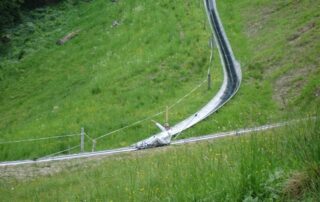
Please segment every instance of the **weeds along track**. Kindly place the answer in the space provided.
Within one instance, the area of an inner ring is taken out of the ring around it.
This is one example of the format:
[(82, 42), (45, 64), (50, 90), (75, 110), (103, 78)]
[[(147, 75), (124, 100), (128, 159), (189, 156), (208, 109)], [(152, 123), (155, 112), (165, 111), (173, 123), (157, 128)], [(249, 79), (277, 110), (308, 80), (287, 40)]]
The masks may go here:
[[(215, 112), (230, 100), (237, 92), (239, 88), (241, 83), (242, 75), (240, 65), (235, 58), (229, 42), (221, 22), (217, 9), (215, 0), (204, 0), (205, 9), (208, 17), (209, 22), (211, 26), (215, 42), (218, 47), (221, 63), (223, 68), (224, 76), (222, 85), (217, 93), (205, 106), (195, 113), (189, 117), (173, 126), (167, 131), (173, 136), (177, 136), (183, 131), (193, 126), (206, 118)], [(168, 132), (160, 132), (147, 139), (141, 141), (135, 144), (138, 148), (142, 148), (149, 143), (157, 139), (167, 136)]]

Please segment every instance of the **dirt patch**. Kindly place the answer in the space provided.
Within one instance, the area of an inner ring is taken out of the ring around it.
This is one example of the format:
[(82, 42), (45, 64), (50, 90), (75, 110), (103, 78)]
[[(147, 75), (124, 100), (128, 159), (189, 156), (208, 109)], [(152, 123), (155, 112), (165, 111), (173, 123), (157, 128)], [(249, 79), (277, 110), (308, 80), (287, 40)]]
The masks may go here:
[(246, 35), (249, 37), (253, 37), (258, 34), (259, 31), (261, 30), (271, 17), (273, 9), (272, 7), (263, 7), (259, 9), (255, 8), (257, 10), (249, 12), (250, 13), (247, 17), (248, 20), (247, 23)]
[(82, 159), (80, 160), (67, 161), (55, 162), (47, 163), (25, 164), (27, 165), (10, 166), (0, 167), (0, 178), (5, 179), (13, 179), (21, 181), (26, 181), (37, 177), (46, 176), (51, 176), (55, 174), (59, 173), (65, 170), (71, 171), (77, 169), (81, 166), (82, 167), (86, 167), (84, 166), (88, 164), (82, 164), (88, 160)]
[(131, 159), (148, 158), (156, 158), (158, 154), (170, 152), (171, 153), (179, 149), (184, 148), (188, 148), (190, 144), (196, 145), (199, 144), (209, 144), (215, 141), (213, 138), (212, 140), (201, 142), (197, 142), (189, 143), (185, 145), (175, 145), (162, 147), (158, 147), (144, 150), (140, 150), (133, 152), (114, 154), (109, 154), (101, 156), (91, 157), (69, 160), (58, 161), (37, 163), (12, 166), (0, 166), (0, 179), (7, 181), (16, 180), (24, 182), (36, 179), (40, 177), (53, 176), (59, 173), (67, 172), (70, 173), (74, 172), (79, 171), (91, 170), (92, 168), (96, 168), (103, 165), (108, 161), (126, 161)]
[(131, 153), (127, 153), (107, 155), (93, 157), (89, 157), (70, 160), (55, 161), (49, 162), (43, 162), (39, 163), (27, 164), (12, 166), (6, 166), (0, 167), (0, 178), (9, 180), (12, 179), (22, 181), (26, 181), (34, 179), (39, 177), (46, 176), (51, 176), (65, 171), (70, 172), (80, 170), (86, 170), (86, 169), (100, 166), (103, 163), (108, 160), (120, 160), (135, 157), (139, 152), (135, 152)]
[(286, 198), (290, 199), (301, 200), (303, 196), (303, 195), (306, 191), (307, 190), (314, 189), (311, 187), (315, 187), (319, 186), (320, 173), (320, 169), (319, 165), (314, 165), (306, 170), (298, 172), (294, 172), (291, 176), (286, 182), (282, 192), (286, 197)]
[(311, 73), (314, 68), (309, 68), (305, 67), (307, 68), (296, 68), (291, 70), (278, 79), (276, 81), (274, 85), (274, 92), (273, 99), (276, 100), (279, 105), (282, 109), (286, 108), (289, 102), (299, 96), (299, 92), (301, 92), (301, 90), (306, 82), (306, 80)]
[(316, 27), (316, 23), (314, 22), (310, 22), (312, 23), (309, 23), (303, 27), (299, 29), (293, 34), (287, 38), (288, 41), (292, 43), (294, 41), (298, 39), (305, 33)]
[[(256, 35), (264, 26), (269, 20), (269, 19), (273, 17), (271, 16), (283, 11), (281, 10), (284, 9), (292, 5), (292, 4), (296, 4), (299, 2), (297, 1), (293, 1), (286, 3), (279, 2), (275, 1), (276, 2), (272, 5), (268, 7), (266, 6), (264, 6), (257, 10), (252, 11), (252, 16), (247, 19), (253, 19), (257, 18), (257, 20), (253, 21), (249, 21), (249, 23), (247, 25), (247, 36), (252, 37)], [(260, 14), (259, 16), (256, 14)]]
[(151, 149), (138, 151), (134, 152), (118, 154), (106, 155), (94, 157), (90, 157), (70, 160), (61, 161), (45, 162), (31, 164), (27, 164), (14, 166), (6, 166), (0, 167), (0, 179), (9, 180), (27, 181), (41, 177), (48, 176), (52, 176), (59, 173), (66, 172), (70, 172), (82, 170), (87, 170), (99, 166), (107, 161), (121, 160), (126, 159), (139, 158), (143, 157), (147, 155), (160, 153), (169, 150), (175, 149), (177, 147), (158, 147)]
[[(259, 31), (262, 30), (262, 29), (267, 22), (270, 17), (270, 15), (266, 15), (262, 14), (265, 13), (263, 10), (262, 13), (261, 17), (260, 15), (257, 20), (252, 21), (248, 21), (247, 25), (246, 34), (249, 37), (253, 37), (258, 34)], [(251, 18), (253, 18), (252, 16)]]
[(306, 186), (308, 179), (308, 175), (304, 172), (295, 172), (288, 180), (284, 188), (283, 192), (287, 197), (291, 198), (300, 199)]

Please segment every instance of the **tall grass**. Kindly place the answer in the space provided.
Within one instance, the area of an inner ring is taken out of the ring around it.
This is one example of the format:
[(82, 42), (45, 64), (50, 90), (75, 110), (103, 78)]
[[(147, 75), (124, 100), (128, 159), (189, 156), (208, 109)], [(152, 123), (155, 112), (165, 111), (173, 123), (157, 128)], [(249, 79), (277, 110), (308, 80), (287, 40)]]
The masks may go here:
[[(283, 201), (301, 199), (316, 201), (320, 199), (319, 175), (320, 163), (319, 158), (320, 148), (319, 119), (318, 119), (270, 131), (258, 133), (247, 136), (222, 139), (211, 142), (141, 151), (130, 154), (120, 155), (84, 162), (80, 161), (70, 165), (66, 164), (57, 164), (63, 167), (68, 166), (61, 173), (33, 179), (25, 178), (26, 182), (6, 180), (2, 179), (0, 192), (3, 200), (52, 201), (58, 200), (115, 201), (263, 201)], [(293, 190), (291, 182), (296, 173), (304, 173), (304, 180), (300, 189), (300, 193), (292, 193), (287, 190)], [(13, 169), (19, 177), (19, 172), (23, 173), (25, 169), (22, 167)], [(41, 165), (36, 165), (33, 169), (41, 171)]]

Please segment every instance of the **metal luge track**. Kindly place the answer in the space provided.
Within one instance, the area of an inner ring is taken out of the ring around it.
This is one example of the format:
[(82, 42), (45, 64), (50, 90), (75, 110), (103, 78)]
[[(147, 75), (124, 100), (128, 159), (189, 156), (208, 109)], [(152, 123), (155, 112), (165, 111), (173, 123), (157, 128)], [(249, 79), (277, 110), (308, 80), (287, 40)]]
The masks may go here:
[(185, 130), (193, 126), (206, 118), (215, 112), (231, 99), (235, 95), (238, 90), (240, 86), (242, 77), (240, 65), (235, 58), (229, 42), (221, 22), (216, 6), (216, 0), (204, 0), (205, 8), (215, 41), (218, 47), (219, 53), (224, 75), (223, 82), (217, 94), (203, 107), (198, 111), (189, 117), (173, 126), (167, 131), (163, 131), (152, 136), (135, 144), (136, 148), (144, 148), (153, 147), (154, 143), (162, 139), (168, 139), (168, 135), (169, 136), (173, 137)]
[(43, 163), (48, 162), (59, 161), (76, 159), (85, 158), (102, 156), (114, 154), (123, 153), (127, 152), (136, 151), (137, 149), (133, 147), (122, 147), (124, 148), (120, 148), (114, 149), (101, 151), (95, 152), (87, 152), (75, 154), (65, 155), (53, 156), (55, 157), (40, 158), (36, 160), (22, 160), (14, 161), (0, 162), (0, 167), (3, 166), (11, 166), (27, 164)]

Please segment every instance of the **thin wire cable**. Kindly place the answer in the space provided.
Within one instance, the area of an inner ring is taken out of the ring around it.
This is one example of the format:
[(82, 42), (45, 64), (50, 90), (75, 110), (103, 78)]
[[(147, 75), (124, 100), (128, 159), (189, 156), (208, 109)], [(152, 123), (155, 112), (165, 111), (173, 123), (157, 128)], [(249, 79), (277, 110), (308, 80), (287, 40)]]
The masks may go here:
[(213, 58), (213, 48), (214, 50), (213, 38), (211, 38), (210, 42), (211, 40), (210, 45), (210, 57), (208, 71), (208, 76), (210, 74), (211, 70), (211, 66)]
[[(208, 75), (210, 74), (212, 61), (213, 59), (213, 55), (214, 43), (213, 39), (211, 39), (210, 48), (211, 49), (210, 52), (210, 57), (208, 71)], [(196, 113), (191, 120), (184, 126), (174, 138), (175, 139), (183, 132), (181, 131), (185, 131), (183, 130), (188, 127), (188, 126), (194, 119), (197, 115)], [(206, 79), (197, 87), (199, 87), (208, 80)]]
[(0, 142), (0, 144), (7, 144), (16, 143), (25, 142), (38, 141), (50, 139), (55, 139), (67, 137), (78, 136), (80, 136), (80, 134), (71, 134), (71, 135), (55, 136), (48, 137), (38, 138), (25, 139), (21, 140), (17, 140), (2, 142)]
[(187, 97), (190, 95), (204, 84), (207, 80), (208, 79), (205, 79), (193, 89), (188, 93), (179, 99), (173, 104), (169, 106), (169, 110), (170, 109), (174, 107), (181, 102)]
[(164, 113), (166, 111), (162, 111), (158, 113), (143, 119), (135, 122), (131, 124), (118, 129), (110, 132), (104, 135), (98, 137), (93, 140), (97, 140), (112, 134), (128, 128), (132, 127), (141, 123), (145, 121), (153, 118)]
[(54, 156), (61, 153), (72, 150), (81, 146), (82, 145), (77, 145), (75, 146), (70, 148), (57, 152), (50, 154), (40, 158), (41, 159), (43, 159)]
[(85, 133), (83, 134), (87, 137), (92, 141), (94, 140), (94, 139), (90, 137), (87, 133)]
[(175, 140), (185, 129), (186, 128), (187, 128), (189, 124), (193, 121), (195, 117), (197, 117), (198, 114), (195, 114), (192, 118), (179, 132), (174, 138)]
[[(92, 141), (95, 140), (95, 141), (100, 139), (102, 138), (118, 132), (125, 129), (132, 127), (143, 122), (151, 119), (155, 117), (164, 113), (166, 112), (164, 111), (162, 111), (158, 113), (143, 119), (135, 122), (131, 124), (115, 130), (98, 137), (94, 139), (93, 139), (88, 136)], [(204, 79), (204, 80), (189, 92), (185, 95), (179, 99), (174, 103), (167, 108), (170, 109), (171, 109), (181, 102), (204, 84), (207, 80), (208, 79)], [(211, 41), (210, 66), (209, 64), (208, 73), (209, 73), (213, 55), (213, 50), (212, 52), (213, 46), (212, 41)]]
[[(158, 113), (143, 119), (135, 122), (131, 124), (115, 130), (108, 133), (104, 135), (98, 137), (93, 140), (97, 140), (110, 135), (120, 131), (134, 126), (139, 124), (143, 122), (151, 119), (155, 117), (164, 113), (166, 112), (164, 111), (162, 111)], [(204, 80), (188, 93), (179, 99), (173, 104), (170, 106), (169, 107), (170, 110), (178, 104), (195, 91), (203, 85), (207, 80), (206, 79)]]
[[(151, 119), (155, 117), (164, 113), (166, 112), (164, 111), (162, 111), (153, 115), (143, 119), (135, 122), (131, 124), (113, 131), (94, 139), (89, 136), (89, 135), (85, 133), (86, 137), (88, 137), (91, 141), (100, 139), (104, 137), (120, 131), (134, 126), (139, 124), (143, 122)], [(29, 139), (17, 140), (10, 141), (0, 142), (0, 146), (2, 144), (8, 144), (26, 142), (39, 141), (51, 139), (55, 139), (69, 137), (76, 136), (80, 136), (80, 134), (70, 134), (72, 135), (56, 136), (47, 137), (39, 138), (33, 138)], [(170, 110), (172, 108), (181, 102), (187, 97), (199, 88), (204, 84), (206, 80), (205, 80), (202, 82), (188, 93), (181, 98), (176, 102), (169, 107)]]

